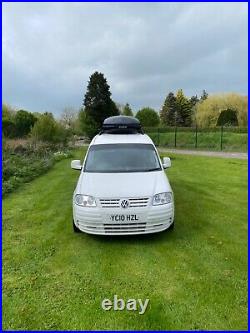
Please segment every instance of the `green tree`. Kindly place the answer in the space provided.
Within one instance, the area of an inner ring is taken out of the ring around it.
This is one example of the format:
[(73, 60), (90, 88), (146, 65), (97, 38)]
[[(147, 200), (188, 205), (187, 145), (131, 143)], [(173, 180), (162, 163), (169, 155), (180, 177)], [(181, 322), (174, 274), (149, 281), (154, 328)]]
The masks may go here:
[(199, 102), (199, 97), (198, 99), (197, 95), (193, 96), (192, 95), (189, 101), (192, 108), (196, 106), (195, 105)]
[(4, 103), (3, 102), (2, 109), (2, 118), (9, 118), (7, 119), (11, 118), (12, 111), (10, 106)]
[(91, 123), (94, 128), (94, 133), (97, 133), (99, 128), (101, 128), (103, 122), (107, 117), (114, 116), (120, 114), (114, 102), (111, 98), (110, 86), (108, 84), (106, 79), (102, 73), (94, 72), (90, 77), (87, 88), (87, 91), (85, 95), (83, 104), (84, 104), (86, 115), (86, 119)]
[(122, 114), (122, 115), (127, 116), (133, 116), (133, 113), (131, 108), (129, 104), (127, 102), (123, 109)]
[(167, 96), (164, 103), (162, 108), (160, 111), (160, 117), (162, 124), (170, 126), (175, 126), (176, 124), (177, 109), (176, 102), (176, 98), (173, 92), (170, 92)]
[(16, 137), (16, 127), (15, 123), (12, 119), (5, 117), (3, 118), (2, 119), (2, 132), (5, 137), (12, 138)]
[(191, 126), (192, 120), (192, 108), (190, 103), (188, 99), (184, 94), (182, 89), (179, 89), (177, 92), (176, 97), (177, 115), (176, 119), (176, 123), (178, 126), (182, 126), (186, 127), (187, 126)]
[(19, 110), (16, 114), (15, 119), (16, 129), (16, 133), (18, 137), (22, 137), (27, 135), (30, 133), (31, 129), (34, 125), (37, 119), (33, 114), (27, 111), (23, 110)]
[(208, 94), (205, 89), (202, 91), (202, 93), (200, 99), (202, 101), (206, 100), (208, 98)]
[(5, 137), (12, 138), (16, 137), (16, 131), (15, 116), (15, 112), (9, 105), (5, 104), (3, 104), (2, 107), (2, 132)]
[(60, 143), (58, 142), (64, 143), (66, 142), (68, 137), (68, 133), (63, 127), (63, 126), (56, 122), (52, 114), (50, 113), (44, 113), (36, 122), (33, 127), (31, 131), (31, 136), (34, 141), (42, 141), (52, 143)]
[(97, 129), (96, 124), (93, 119), (93, 118), (89, 116), (83, 108), (81, 109), (80, 109), (78, 118), (79, 120), (79, 124), (80, 132), (86, 136), (91, 139), (97, 134)]
[(140, 122), (142, 126), (147, 127), (154, 127), (159, 125), (160, 119), (158, 113), (153, 109), (148, 107), (144, 107), (146, 108), (143, 108), (136, 113), (136, 117)]
[(38, 120), (42, 114), (43, 113), (37, 112), (34, 112), (32, 113)]
[(241, 127), (246, 127), (248, 124), (248, 96), (243, 96), (239, 94), (233, 93), (227, 93), (229, 94), (224, 94), (210, 95), (207, 99), (202, 102), (198, 102), (196, 109), (196, 119), (198, 127), (214, 127), (218, 124), (218, 120), (220, 117), (222, 111), (228, 110), (232, 110), (236, 112), (238, 125)]
[(226, 109), (221, 111), (219, 116), (217, 122), (216, 126), (238, 126), (237, 112), (234, 110), (230, 109)]

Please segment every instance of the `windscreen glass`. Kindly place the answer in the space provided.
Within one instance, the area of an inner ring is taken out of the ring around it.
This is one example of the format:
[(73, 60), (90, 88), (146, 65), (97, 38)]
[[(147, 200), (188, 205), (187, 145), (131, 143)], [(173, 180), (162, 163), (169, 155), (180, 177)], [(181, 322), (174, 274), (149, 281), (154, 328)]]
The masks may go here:
[(158, 157), (155, 150), (154, 146), (150, 144), (102, 144), (100, 145), (94, 145), (90, 147), (86, 161), (84, 169), (85, 172), (101, 172), (105, 173), (124, 172), (149, 172), (159, 170), (161, 170), (161, 168)]

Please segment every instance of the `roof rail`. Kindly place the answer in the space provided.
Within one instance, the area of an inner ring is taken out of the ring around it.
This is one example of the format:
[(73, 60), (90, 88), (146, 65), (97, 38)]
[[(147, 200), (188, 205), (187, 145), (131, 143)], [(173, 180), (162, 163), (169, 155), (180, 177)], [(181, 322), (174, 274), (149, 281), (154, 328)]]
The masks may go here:
[(144, 133), (141, 127), (139, 120), (133, 117), (125, 116), (114, 116), (112, 117), (106, 118), (103, 123), (102, 128), (99, 134), (107, 133), (112, 134), (134, 134), (139, 133), (144, 134)]

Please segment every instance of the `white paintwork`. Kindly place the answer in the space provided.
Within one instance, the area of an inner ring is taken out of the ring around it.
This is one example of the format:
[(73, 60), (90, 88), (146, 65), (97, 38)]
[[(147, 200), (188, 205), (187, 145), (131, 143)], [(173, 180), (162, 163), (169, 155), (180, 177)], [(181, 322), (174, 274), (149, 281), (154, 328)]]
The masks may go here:
[[(78, 229), (84, 232), (92, 234), (119, 235), (152, 233), (162, 231), (170, 227), (174, 220), (174, 202), (157, 206), (152, 206), (153, 195), (164, 192), (172, 192), (168, 179), (164, 171), (162, 162), (160, 161), (162, 170), (158, 171), (126, 173), (89, 173), (83, 171), (88, 151), (82, 165), (77, 161), (72, 161), (71, 166), (75, 169), (81, 166), (82, 170), (75, 189), (73, 197), (73, 220)], [(102, 144), (137, 143), (154, 145), (152, 141), (147, 135), (137, 134), (102, 134), (95, 137), (89, 145)], [(96, 200), (96, 207), (85, 207), (79, 206), (74, 203), (74, 195), (81, 194), (93, 196)], [(123, 199), (139, 199), (142, 198), (148, 198), (146, 206), (122, 208), (120, 204)], [(118, 199), (119, 207), (103, 207), (101, 203), (100, 199)], [(139, 221), (110, 221), (113, 215), (118, 216), (122, 215), (126, 218), (136, 215)], [(171, 163), (170, 158), (164, 158), (164, 167), (170, 167)], [(157, 151), (158, 158), (160, 159)]]

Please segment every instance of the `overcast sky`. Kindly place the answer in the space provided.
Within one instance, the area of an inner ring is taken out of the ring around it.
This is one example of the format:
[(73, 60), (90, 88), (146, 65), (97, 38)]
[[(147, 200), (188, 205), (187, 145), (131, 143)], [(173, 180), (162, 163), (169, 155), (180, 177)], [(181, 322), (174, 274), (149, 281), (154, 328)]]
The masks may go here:
[(123, 104), (129, 101), (134, 111), (144, 106), (160, 108), (167, 93), (182, 88), (187, 95), (200, 94), (203, 88), (210, 93), (235, 91), (247, 95), (247, 3), (95, 3), (3, 3), (3, 101), (15, 107), (40, 112), (48, 111), (59, 115), (67, 105), (77, 108), (81, 106), (89, 76), (96, 70), (104, 73), (111, 88), (113, 100)]

